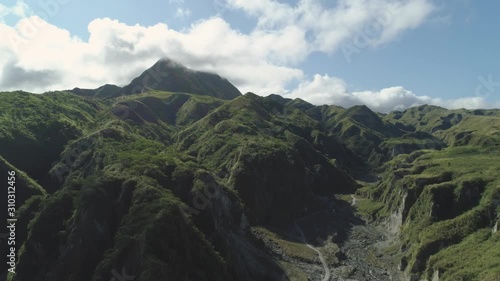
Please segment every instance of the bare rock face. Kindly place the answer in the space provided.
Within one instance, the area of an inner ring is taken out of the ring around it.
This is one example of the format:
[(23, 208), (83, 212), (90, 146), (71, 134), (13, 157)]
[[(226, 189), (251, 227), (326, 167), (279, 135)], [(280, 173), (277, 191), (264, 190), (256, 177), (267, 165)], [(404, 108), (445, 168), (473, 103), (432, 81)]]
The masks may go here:
[[(16, 228), (18, 248), (17, 275), (6, 280), (51, 281), (55, 280), (100, 281), (132, 277), (144, 281), (160, 280), (253, 281), (318, 280), (332, 268), (332, 280), (383, 280), (440, 281), (466, 267), (481, 280), (497, 280), (497, 270), (487, 273), (470, 261), (484, 254), (496, 266), (496, 253), (469, 251), (474, 245), (459, 243), (478, 230), (494, 244), (498, 238), (500, 194), (498, 190), (498, 162), (500, 137), (486, 153), (475, 147), (445, 147), (466, 144), (482, 145), (497, 138), (496, 131), (470, 131), (476, 123), (462, 125), (473, 117), (467, 110), (450, 112), (442, 108), (424, 106), (387, 115), (378, 114), (363, 105), (346, 109), (336, 106), (315, 106), (299, 99), (292, 100), (273, 95), (267, 98), (250, 93), (243, 95), (227, 80), (215, 74), (195, 71), (169, 60), (161, 60), (125, 87), (107, 85), (94, 90), (84, 89), (35, 95), (26, 93), (0, 93), (0, 174), (12, 169), (16, 174), (18, 215)], [(455, 261), (440, 250), (457, 244), (472, 254)], [(492, 117), (483, 123), (493, 122), (493, 116), (500, 118), (500, 110), (479, 112)], [(304, 224), (302, 238), (292, 226), (299, 220)], [(6, 264), (0, 264), (0, 272), (5, 272)], [(270, 243), (270, 237), (280, 241)]]
[(406, 201), (407, 195), (408, 197), (408, 192), (406, 191), (401, 191), (399, 196), (402, 196), (402, 201), (400, 206), (397, 211), (392, 213), (390, 217), (387, 219), (385, 223), (387, 228), (389, 232), (396, 235), (400, 233), (400, 229), (403, 223), (404, 219), (403, 213), (405, 209)]
[(432, 278), (432, 281), (439, 281), (440, 279), (440, 275), (439, 270), (436, 270), (436, 272), (435, 270)]

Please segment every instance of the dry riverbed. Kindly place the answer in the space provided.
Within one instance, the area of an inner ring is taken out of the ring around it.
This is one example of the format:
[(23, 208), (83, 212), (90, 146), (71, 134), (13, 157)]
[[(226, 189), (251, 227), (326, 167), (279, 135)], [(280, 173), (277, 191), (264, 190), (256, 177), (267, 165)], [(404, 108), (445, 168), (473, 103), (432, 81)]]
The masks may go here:
[(269, 230), (262, 228), (257, 228), (253, 231), (265, 244), (286, 271), (290, 281), (326, 281), (333, 280), (337, 281), (392, 280), (402, 280), (400, 273), (397, 269), (398, 256), (396, 254), (399, 246), (396, 240), (382, 227), (368, 223), (356, 213), (356, 203), (357, 199), (354, 195), (340, 199), (331, 199), (328, 208), (305, 215), (297, 220), (288, 229), (274, 230)]

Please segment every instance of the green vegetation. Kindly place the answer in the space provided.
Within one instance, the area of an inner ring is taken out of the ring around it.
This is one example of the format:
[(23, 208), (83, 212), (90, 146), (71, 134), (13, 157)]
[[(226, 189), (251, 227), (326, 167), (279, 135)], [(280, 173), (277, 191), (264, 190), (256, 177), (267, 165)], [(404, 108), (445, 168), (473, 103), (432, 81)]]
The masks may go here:
[(309, 279), (305, 273), (296, 267), (296, 265), (286, 262), (281, 262), (281, 266), (284, 268), (286, 275), (289, 279), (291, 281), (309, 281)]
[(426, 105), (412, 108), (402, 112), (393, 112), (384, 117), (385, 120), (404, 130), (412, 132), (416, 131), (429, 133), (441, 139), (451, 146), (462, 146), (466, 145), (479, 146), (499, 146), (500, 140), (500, 113), (496, 110), (467, 110), (463, 109), (453, 110), (448, 110), (438, 107)]
[[(431, 278), (437, 273), (442, 280), (498, 280), (499, 273), (498, 233), (491, 231), (500, 214), (500, 149), (500, 114), (498, 110), (450, 110), (429, 106), (422, 106), (381, 116), (363, 105), (346, 109), (335, 106), (315, 106), (299, 99), (292, 100), (273, 95), (264, 98), (251, 93), (243, 95), (226, 80), (212, 74), (187, 71), (184, 67), (162, 60), (152, 69), (168, 75), (153, 88), (144, 84), (145, 73), (123, 89), (109, 84), (95, 90), (80, 89), (36, 95), (23, 92), (0, 93), (0, 171), (15, 170), (17, 174), (18, 207), (18, 273), (9, 280), (40, 280), (106, 281), (122, 269), (139, 280), (279, 280), (285, 275), (291, 280), (307, 280), (307, 275), (289, 259), (317, 263), (316, 253), (282, 232), (307, 210), (322, 210), (326, 198), (339, 197), (349, 202), (355, 193), (358, 213), (372, 222), (388, 226), (398, 235), (402, 245), (391, 250), (392, 256), (404, 256), (400, 267), (415, 278)], [(339, 246), (332, 243), (321, 248), (331, 265), (339, 264)], [(377, 254), (369, 251), (366, 258), (376, 264)], [(272, 243), (283, 255), (277, 256), (268, 250)]]
[[(408, 263), (408, 271), (414, 275), (425, 271), (430, 279), (436, 270), (444, 280), (455, 280), (460, 276), (466, 280), (483, 280), (489, 273), (492, 277), (498, 271), (498, 251), (477, 252), (472, 250), (460, 259), (455, 256), (457, 250), (470, 248), (470, 239), (481, 234), (485, 245), (497, 239), (491, 235), (491, 229), (499, 212), (500, 194), (499, 165), (500, 151), (487, 148), (466, 146), (402, 156), (395, 159), (387, 164), (387, 179), (377, 186), (364, 188), (363, 192), (377, 201), (386, 202), (381, 209), (375, 202), (367, 207), (359, 206), (366, 212), (372, 210), (371, 216), (382, 218), (387, 217), (392, 213), (401, 212), (403, 223), (401, 230), (402, 243), (408, 246), (405, 259)], [(484, 267), (477, 269), (472, 263), (479, 259), (488, 260)], [(458, 274), (457, 269), (466, 267), (463, 273)]]
[[(498, 280), (500, 277), (500, 259), (500, 247), (498, 247), (500, 240), (500, 236), (498, 232), (493, 236), (490, 229), (482, 229), (465, 238), (460, 244), (451, 246), (433, 256), (429, 259), (428, 272), (439, 270), (442, 280), (468, 280), (472, 279), (483, 280)], [(464, 263), (469, 266), (463, 268)]]
[(304, 244), (292, 241), (280, 235), (262, 227), (256, 227), (253, 232), (263, 240), (269, 240), (269, 242), (274, 244), (279, 248), (283, 255), (292, 258), (297, 258), (305, 262), (314, 263), (317, 258), (317, 254), (313, 250), (309, 248)]

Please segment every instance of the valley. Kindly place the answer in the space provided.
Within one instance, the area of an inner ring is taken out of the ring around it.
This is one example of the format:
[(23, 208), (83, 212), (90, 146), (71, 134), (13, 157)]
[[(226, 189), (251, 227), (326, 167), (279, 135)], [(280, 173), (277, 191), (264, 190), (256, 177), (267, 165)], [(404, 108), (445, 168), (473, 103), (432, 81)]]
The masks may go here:
[[(500, 235), (497, 230), (500, 218), (500, 110), (449, 110), (435, 106), (423, 105), (385, 114), (377, 113), (362, 105), (345, 108), (334, 105), (314, 105), (300, 99), (289, 99), (277, 95), (261, 96), (251, 93), (242, 94), (227, 80), (215, 74), (194, 71), (168, 60), (161, 60), (125, 87), (106, 85), (96, 89), (76, 89), (35, 94), (20, 91), (0, 93), (0, 172), (16, 171), (16, 255), (18, 259), (15, 274), (7, 273), (7, 263), (0, 264), (3, 281), (109, 281), (120, 272), (141, 281), (173, 280), (180, 281), (244, 281), (369, 280), (500, 281)], [(167, 77), (152, 87), (143, 83), (152, 70)], [(0, 252), (7, 252), (6, 243), (0, 243)]]
[[(267, 238), (277, 234), (264, 236), (264, 240), (269, 241), (266, 244), (276, 257), (289, 265), (290, 270), (289, 275), (297, 274), (292, 280), (316, 280), (320, 281), (333, 280), (402, 280), (403, 276), (397, 268), (399, 256), (397, 250), (400, 245), (396, 236), (390, 233), (382, 226), (369, 223), (361, 217), (357, 210), (341, 198), (345, 195), (338, 198), (329, 198), (335, 203), (328, 209), (310, 214), (295, 221), (292, 228), (285, 228), (279, 232), (281, 238)], [(308, 259), (295, 255), (293, 251), (288, 251), (287, 242), (299, 243), (298, 248), (305, 247), (313, 250), (318, 256)], [(281, 241), (275, 243), (276, 239), (284, 239)], [(301, 274), (296, 273), (301, 270)]]

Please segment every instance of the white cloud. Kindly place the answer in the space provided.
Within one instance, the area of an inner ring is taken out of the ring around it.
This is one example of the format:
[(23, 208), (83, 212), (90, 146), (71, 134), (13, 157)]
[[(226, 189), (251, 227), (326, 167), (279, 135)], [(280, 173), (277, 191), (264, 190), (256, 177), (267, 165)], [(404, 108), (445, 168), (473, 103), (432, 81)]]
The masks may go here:
[[(337, 46), (355, 33), (355, 29), (364, 25), (379, 11), (390, 8), (405, 16), (388, 25), (378, 39), (386, 41), (406, 28), (415, 27), (422, 21), (432, 8), (427, 0), (414, 0), (402, 2), (391, 0), (373, 0), (339, 1), (335, 7), (326, 10), (318, 1), (304, 0), (295, 6), (274, 1), (257, 1), (228, 0), (228, 4), (259, 18), (259, 23), (250, 34), (242, 34), (231, 27), (226, 21), (217, 17), (198, 21), (185, 31), (176, 31), (163, 24), (148, 26), (135, 25), (131, 26), (109, 19), (96, 19), (89, 24), (90, 39), (86, 42), (71, 35), (68, 31), (49, 24), (37, 17), (24, 18), (13, 28), (2, 23), (0, 27), (14, 44), (13, 48), (3, 44), (6, 54), (0, 67), (2, 72), (13, 71), (19, 75), (25, 73), (16, 79), (5, 80), (6, 75), (0, 76), (0, 89), (12, 90), (22, 86), (26, 90), (38, 92), (56, 88), (87, 87), (96, 87), (104, 83), (112, 83), (123, 85), (162, 56), (170, 57), (192, 68), (217, 72), (231, 80), (243, 91), (253, 91), (260, 94), (279, 93), (286, 92), (285, 86), (293, 81), (300, 81), (304, 73), (295, 66), (305, 60), (313, 50), (332, 52)], [(59, 79), (38, 79), (40, 83), (20, 83), (31, 74), (48, 75)], [(178, 13), (181, 17), (189, 15), (189, 11), (179, 7)], [(312, 32), (315, 39), (310, 43), (305, 35)], [(410, 8), (414, 9), (418, 15), (411, 15)], [(182, 4), (182, 1), (170, 1), (174, 4)]]
[[(165, 23), (147, 27), (138, 25), (130, 26), (112, 19), (96, 19), (88, 25), (90, 36), (87, 42), (71, 35), (67, 30), (61, 29), (35, 16), (21, 20), (14, 28), (0, 23), (0, 30), (7, 40), (0, 42), (0, 49), (4, 50), (0, 63), (0, 89), (5, 90), (22, 89), (35, 92), (76, 87), (97, 87), (106, 83), (125, 84), (162, 57), (169, 57), (195, 69), (217, 72), (235, 83), (242, 91), (271, 92), (283, 92), (286, 83), (303, 77), (303, 71), (285, 65), (307, 55), (307, 43), (300, 31), (292, 27), (273, 32), (256, 31), (250, 34), (242, 34), (231, 28), (229, 24), (220, 18), (213, 18), (195, 23), (188, 30), (181, 32), (171, 29)], [(40, 79), (32, 79), (37, 75), (45, 77)], [(29, 78), (34, 81), (25, 82)]]
[(472, 109), (493, 107), (482, 97), (468, 97), (451, 100), (447, 100), (425, 96), (419, 96), (401, 86), (385, 88), (378, 91), (349, 92), (346, 84), (343, 80), (336, 77), (331, 77), (327, 75), (315, 75), (311, 81), (304, 81), (293, 91), (287, 96), (293, 98), (298, 97), (317, 105), (326, 104), (334, 104), (346, 107), (350, 107), (356, 105), (365, 104), (373, 110), (379, 112), (389, 112), (395, 110), (403, 110), (409, 107), (426, 104), (436, 105), (451, 109), (464, 108)]
[(453, 109), (463, 108), (470, 109), (480, 109), (497, 107), (498, 109), (498, 103), (495, 105), (488, 102), (485, 98), (481, 97), (466, 97), (462, 98), (457, 98), (459, 99), (441, 101), (437, 104), (439, 105), (446, 108)]
[[(250, 15), (260, 18), (254, 30), (247, 34), (237, 31), (221, 18), (215, 17), (198, 21), (185, 30), (177, 31), (161, 23), (152, 26), (130, 25), (106, 18), (93, 20), (88, 26), (89, 39), (85, 41), (35, 16), (24, 18), (12, 27), (0, 22), (0, 33), (4, 39), (0, 41), (0, 90), (23, 90), (36, 92), (77, 87), (86, 88), (95, 88), (107, 83), (125, 85), (162, 57), (168, 57), (194, 69), (215, 72), (227, 78), (243, 92), (251, 91), (263, 95), (275, 93), (299, 97), (317, 104), (336, 104), (347, 106), (364, 103), (378, 111), (387, 111), (427, 103), (455, 107), (487, 107), (483, 98), (466, 98), (450, 101), (416, 95), (402, 87), (385, 88), (379, 91), (349, 92), (344, 81), (335, 77), (317, 75), (310, 81), (306, 80), (303, 71), (297, 67), (312, 51), (333, 52), (342, 44), (351, 40), (361, 33), (370, 37), (369, 45), (374, 46), (389, 42), (406, 30), (419, 26), (434, 9), (429, 0), (408, 0), (404, 1), (386, 0), (339, 0), (334, 8), (326, 8), (317, 1), (301, 0), (295, 5), (274, 1), (256, 0), (252, 1), (228, 0), (230, 7), (241, 9)], [(29, 7), (19, 0), (14, 8), (8, 8), (8, 13), (25, 17)], [(302, 81), (296, 89), (290, 92), (286, 87), (291, 82)], [(7, 7), (0, 5), (0, 15), (6, 15)], [(181, 7), (180, 14), (186, 16), (190, 13)], [(171, 3), (183, 3), (178, 0), (172, 0)], [(376, 31), (376, 23), (382, 24)]]
[(15, 16), (19, 18), (23, 18), (27, 16), (30, 12), (30, 8), (29, 7), (24, 1), (20, 0), (18, 0), (13, 6), (9, 7), (4, 5), (0, 3), (0, 23), (3, 23), (5, 18), (8, 16)]
[(416, 28), (426, 20), (435, 9), (430, 0), (407, 0), (403, 1), (387, 0), (339, 0), (334, 8), (326, 8), (319, 1), (307, 0), (299, 0), (297, 5), (286, 4), (275, 0), (256, 0), (252, 1), (242, 0), (227, 0), (230, 7), (243, 10), (258, 19), (258, 28), (268, 30), (280, 29), (286, 26), (294, 26), (312, 34), (313, 41), (310, 47), (311, 51), (320, 51), (331, 53), (337, 50), (343, 42), (356, 40), (360, 35), (365, 36), (370, 40), (368, 44), (374, 46), (389, 42), (406, 30)]
[(174, 15), (178, 18), (183, 18), (181, 19), (188, 18), (191, 14), (191, 10), (186, 8), (182, 8), (180, 7), (176, 9), (176, 14)]

